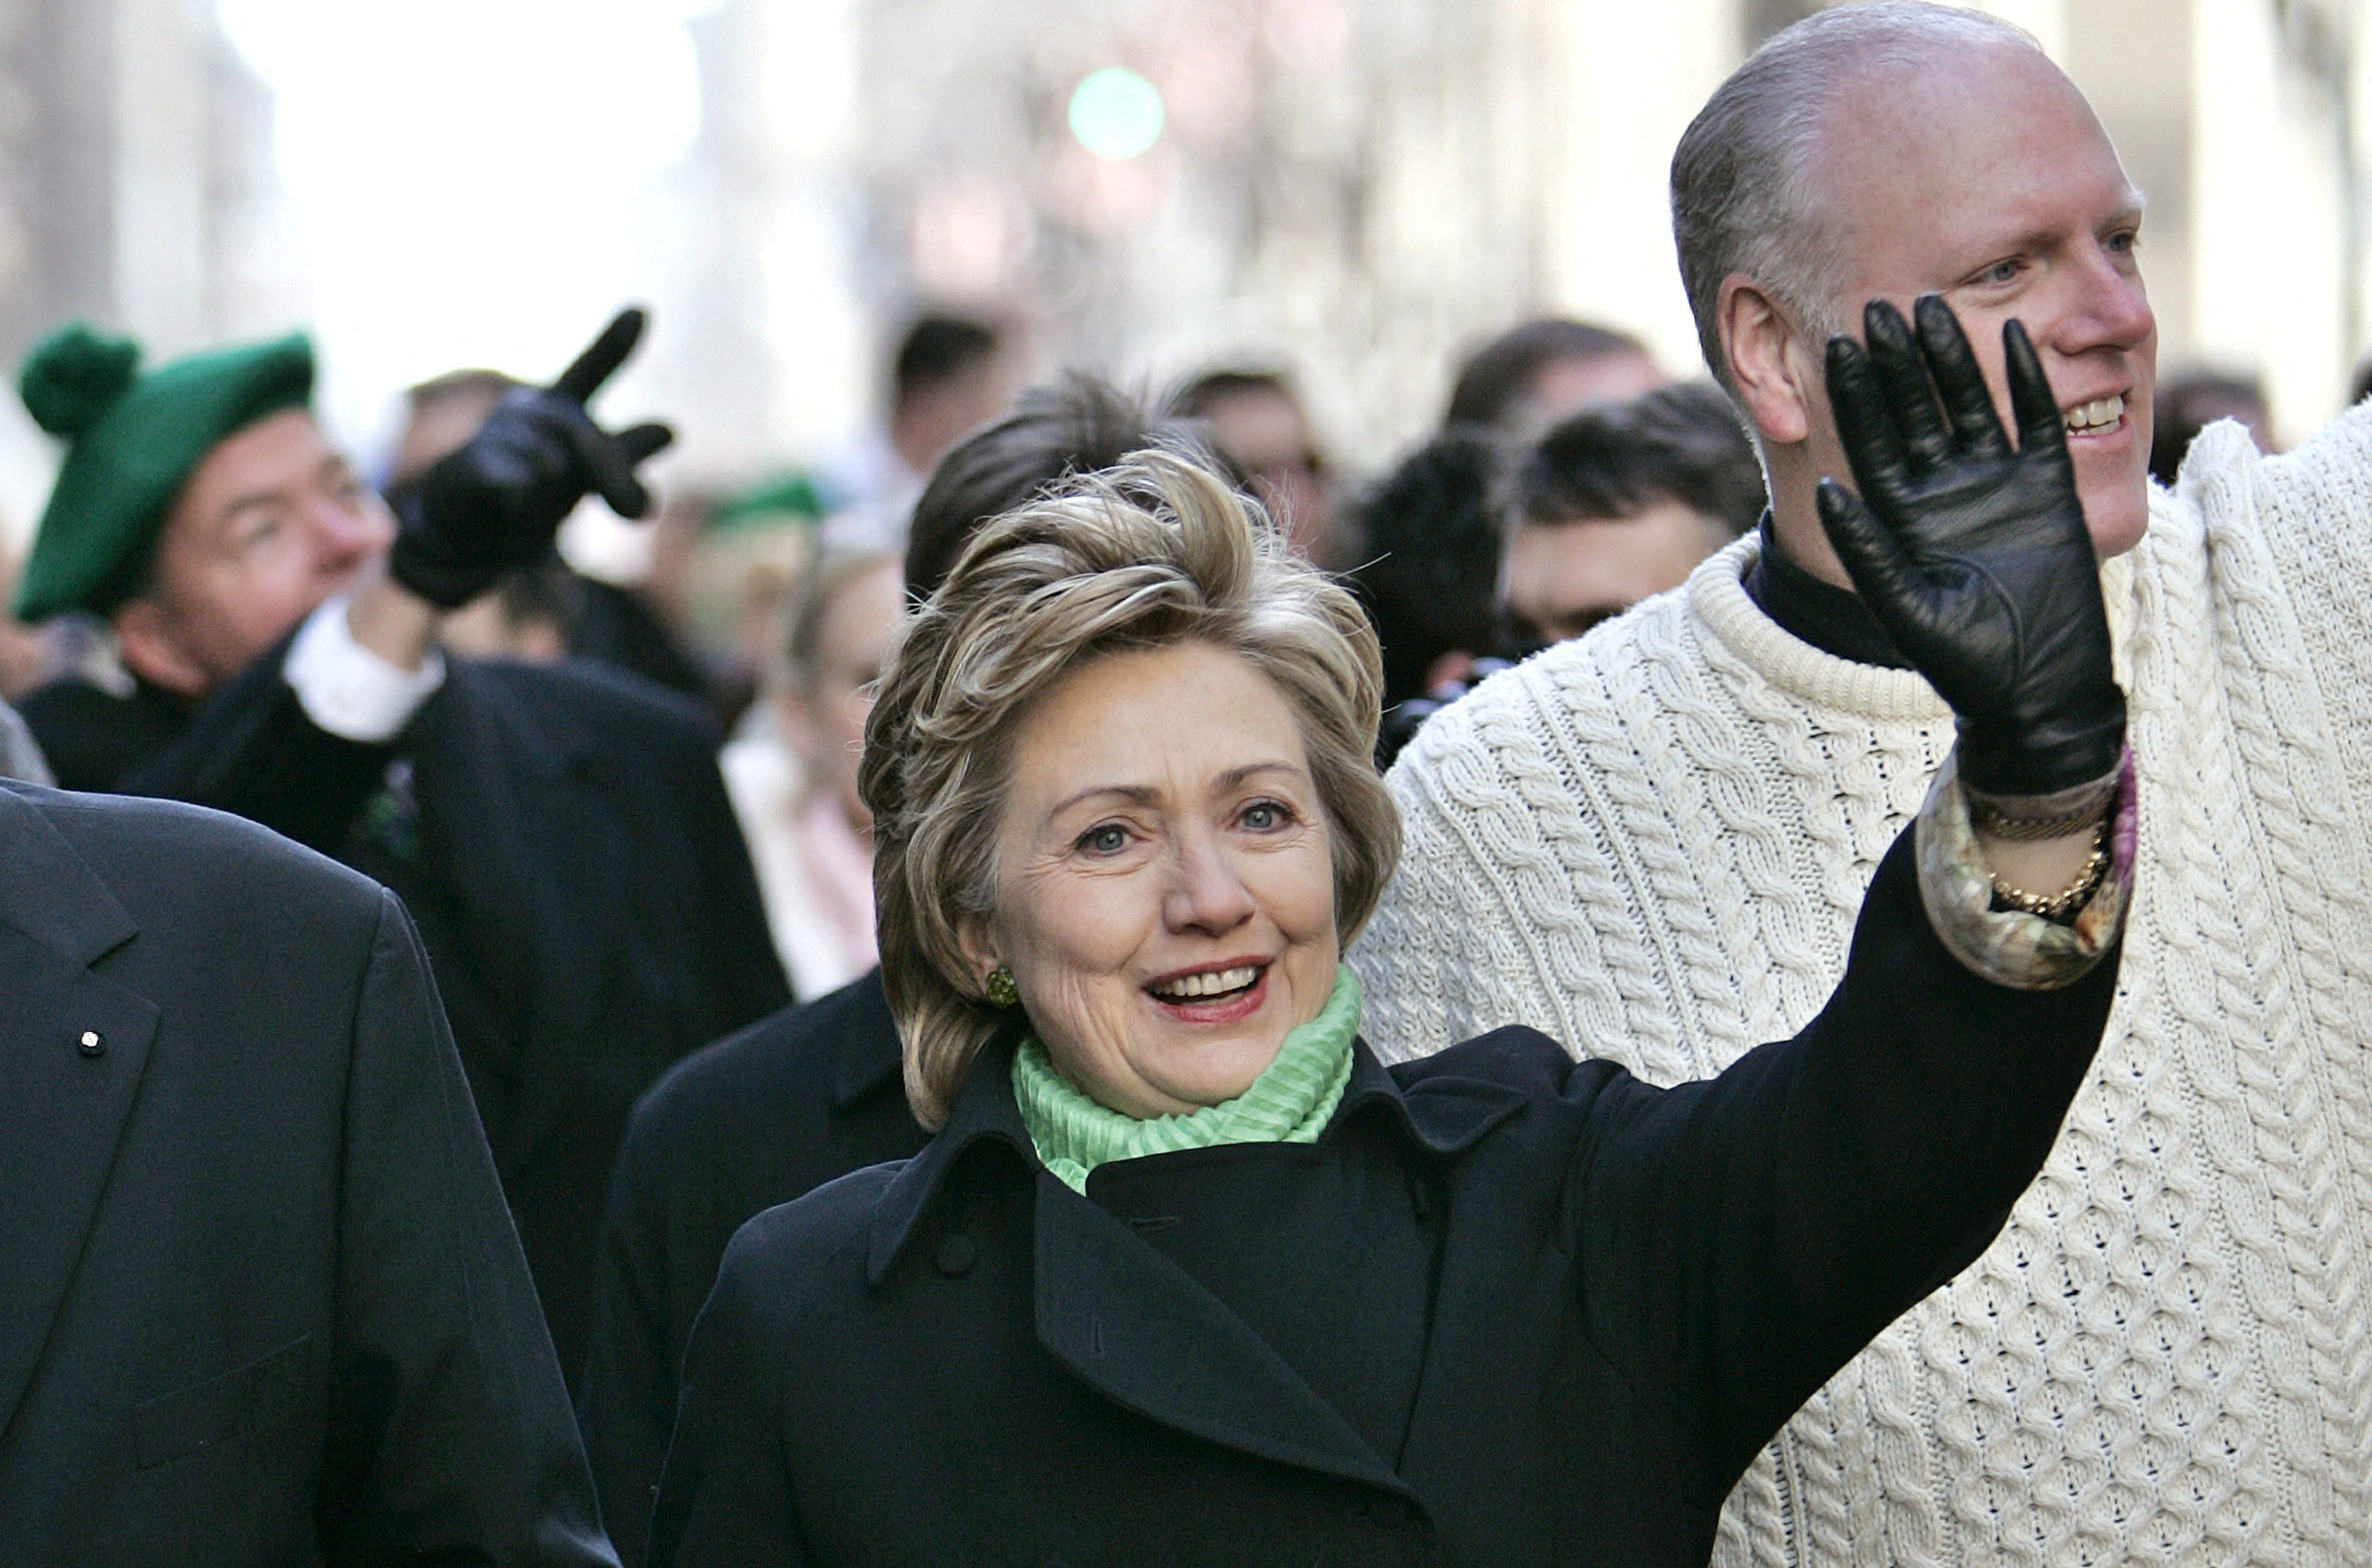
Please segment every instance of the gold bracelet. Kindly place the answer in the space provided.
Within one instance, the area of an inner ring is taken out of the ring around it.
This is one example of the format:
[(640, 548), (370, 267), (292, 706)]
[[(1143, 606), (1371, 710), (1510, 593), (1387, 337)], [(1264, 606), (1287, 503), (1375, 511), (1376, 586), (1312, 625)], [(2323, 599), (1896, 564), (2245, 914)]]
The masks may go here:
[(1997, 875), (1990, 879), (1996, 904), (2056, 923), (2063, 922), (2086, 905), (2105, 879), (2111, 859), (2107, 843), (2107, 830), (2105, 822), (2096, 832), (2093, 848), (2082, 870), (2068, 887), (2055, 894), (2037, 894), (2005, 881)]
[(2117, 790), (2116, 781), (2111, 781), (2106, 789), (2068, 810), (2041, 817), (2028, 817), (2011, 814), (1993, 800), (1973, 790), (1964, 790), (1972, 826), (1991, 837), (2013, 841), (2032, 842), (2063, 837), (2103, 817), (2114, 806)]

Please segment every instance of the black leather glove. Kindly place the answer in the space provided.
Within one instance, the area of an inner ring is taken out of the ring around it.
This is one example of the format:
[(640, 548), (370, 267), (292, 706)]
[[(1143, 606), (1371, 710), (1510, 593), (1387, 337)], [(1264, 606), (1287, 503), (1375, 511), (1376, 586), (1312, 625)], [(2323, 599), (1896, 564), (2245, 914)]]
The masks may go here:
[(1840, 334), (1827, 344), (1828, 393), (1861, 499), (1824, 478), (1816, 496), (1823, 525), (1864, 602), (1958, 715), (1960, 774), (1972, 789), (1994, 795), (2040, 795), (2096, 782), (2115, 771), (2124, 745), (2126, 704), (2115, 678), (2097, 560), (2079, 501), (2059, 409), (2024, 327), (2014, 320), (2004, 327), (2005, 361), (2021, 446), (2011, 449), (1977, 361), (1948, 306), (1931, 294), (1916, 301), (1917, 335), (1891, 305), (1875, 300), (1865, 308), (1866, 348)]
[(479, 596), (505, 574), (544, 559), (562, 522), (587, 493), (596, 491), (621, 517), (640, 517), (649, 507), (649, 496), (633, 469), (673, 440), (667, 425), (651, 423), (608, 433), (590, 418), (584, 405), (630, 354), (646, 323), (641, 309), (623, 310), (548, 389), (516, 389), (497, 407), (471, 440), (388, 498), (400, 524), (388, 563), (395, 581), (441, 608), (451, 609)]

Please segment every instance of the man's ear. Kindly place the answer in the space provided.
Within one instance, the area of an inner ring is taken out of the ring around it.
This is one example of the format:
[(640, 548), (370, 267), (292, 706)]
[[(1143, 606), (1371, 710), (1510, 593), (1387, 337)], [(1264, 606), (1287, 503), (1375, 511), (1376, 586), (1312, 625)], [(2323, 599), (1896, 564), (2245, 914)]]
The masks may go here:
[(1744, 274), (1732, 274), (1722, 282), (1715, 315), (1731, 376), (1742, 401), (1766, 443), (1789, 445), (1807, 440), (1813, 427), (1814, 400), (1825, 397), (1825, 386), (1815, 379), (1823, 375), (1825, 345), (1805, 344), (1791, 316), (1757, 283)]
[(206, 672), (191, 658), (177, 634), (172, 615), (153, 600), (143, 598), (128, 600), (113, 612), (111, 619), (125, 666), (142, 679), (164, 690), (193, 698), (202, 696), (210, 684)]

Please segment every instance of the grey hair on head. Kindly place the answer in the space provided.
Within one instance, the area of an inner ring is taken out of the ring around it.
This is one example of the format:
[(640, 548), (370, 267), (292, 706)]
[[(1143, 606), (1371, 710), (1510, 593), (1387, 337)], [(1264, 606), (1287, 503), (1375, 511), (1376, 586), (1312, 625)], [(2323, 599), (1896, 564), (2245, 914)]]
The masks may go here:
[(2032, 34), (1988, 14), (1916, 0), (1866, 0), (1819, 12), (1769, 38), (1712, 96), (1680, 138), (1670, 169), (1672, 219), (1679, 265), (1706, 364), (1734, 399), (1738, 394), (1721, 338), (1718, 313), (1722, 284), (1735, 273), (1754, 278), (1817, 343), (1847, 328), (1831, 286), (1840, 258), (1811, 176), (1812, 154), (1839, 86), (1867, 74), (1930, 64), (1946, 51), (2008, 46), (2041, 52)]

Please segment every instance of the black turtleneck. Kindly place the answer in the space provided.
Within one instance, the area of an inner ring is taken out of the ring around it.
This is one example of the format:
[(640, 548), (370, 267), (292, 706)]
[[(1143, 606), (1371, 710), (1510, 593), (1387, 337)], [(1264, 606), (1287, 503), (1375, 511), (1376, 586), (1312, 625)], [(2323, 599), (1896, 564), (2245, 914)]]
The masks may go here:
[(1788, 634), (1830, 655), (1855, 663), (1894, 669), (1912, 668), (1866, 605), (1850, 591), (1817, 578), (1789, 559), (1779, 546), (1770, 512), (1766, 508), (1759, 523), (1760, 553), (1742, 584), (1749, 598)]

